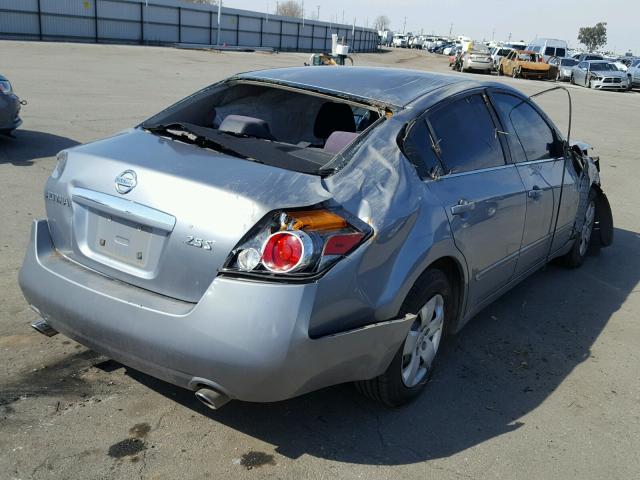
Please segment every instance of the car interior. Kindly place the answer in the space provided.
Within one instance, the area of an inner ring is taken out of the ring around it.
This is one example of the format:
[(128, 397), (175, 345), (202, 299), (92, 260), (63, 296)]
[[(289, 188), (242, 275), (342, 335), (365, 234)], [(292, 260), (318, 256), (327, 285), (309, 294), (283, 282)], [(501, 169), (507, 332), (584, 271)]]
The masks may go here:
[[(375, 108), (335, 98), (288, 88), (239, 81), (233, 83), (211, 87), (177, 104), (143, 123), (141, 127), (160, 124), (186, 124), (198, 126), (201, 133), (206, 129), (217, 134), (216, 140), (237, 147), (241, 142), (245, 153), (250, 144), (258, 142), (264, 152), (269, 151), (277, 155), (278, 151), (314, 164), (316, 168), (323, 166), (380, 118), (380, 112)], [(257, 155), (257, 159), (270, 163)]]

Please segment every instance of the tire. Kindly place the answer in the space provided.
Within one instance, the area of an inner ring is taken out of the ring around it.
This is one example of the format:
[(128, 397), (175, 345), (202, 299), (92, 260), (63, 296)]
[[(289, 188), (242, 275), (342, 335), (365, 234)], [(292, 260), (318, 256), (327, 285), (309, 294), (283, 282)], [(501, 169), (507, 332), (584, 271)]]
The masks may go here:
[(587, 88), (591, 89), (592, 87), (591, 79), (589, 79), (586, 85), (587, 87)]
[(556, 74), (555, 82), (556, 80), (556, 82), (560, 82), (561, 80), (560, 76), (560, 72), (558, 71)]
[(589, 250), (592, 240), (594, 230), (596, 211), (597, 192), (593, 187), (589, 193), (581, 231), (575, 240), (570, 251), (558, 260), (565, 266), (571, 268), (576, 268), (581, 266)]
[(513, 68), (511, 74), (512, 72), (512, 78), (518, 78), (518, 72), (516, 68)]
[(498, 70), (498, 75), (500, 76), (504, 76), (504, 71), (501, 65)]
[(572, 74), (570, 78), (570, 84), (575, 85), (575, 80), (573, 74)]
[[(379, 376), (369, 380), (359, 381), (355, 383), (357, 389), (364, 395), (388, 407), (398, 407), (411, 401), (418, 396), (431, 377), (437, 356), (445, 336), (452, 324), (456, 309), (453, 292), (446, 274), (438, 269), (429, 269), (424, 272), (410, 291), (400, 310), (400, 316), (409, 313), (419, 314), (386, 371)], [(424, 321), (422, 317), (432, 316), (432, 320)]]

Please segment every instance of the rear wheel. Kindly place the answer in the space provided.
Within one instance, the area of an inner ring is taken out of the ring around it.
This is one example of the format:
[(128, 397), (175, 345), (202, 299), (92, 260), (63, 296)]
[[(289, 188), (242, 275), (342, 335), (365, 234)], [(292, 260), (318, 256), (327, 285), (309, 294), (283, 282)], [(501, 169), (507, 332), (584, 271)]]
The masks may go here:
[(501, 65), (498, 70), (498, 74), (499, 76), (503, 76), (504, 75), (504, 71)]
[(400, 346), (387, 370), (381, 375), (370, 380), (356, 382), (357, 389), (365, 395), (389, 407), (396, 407), (411, 401), (420, 393), (431, 376), (435, 360), (448, 326), (455, 311), (454, 298), (447, 276), (439, 269), (429, 269), (421, 277), (409, 293), (401, 309), (400, 314), (413, 313), (417, 315), (404, 341)]
[(589, 193), (587, 205), (582, 222), (582, 228), (575, 240), (573, 245), (570, 251), (560, 259), (563, 264), (571, 268), (576, 268), (582, 265), (586, 256), (590, 246), (595, 222), (596, 212), (596, 200), (597, 194), (596, 190), (592, 188)]
[(518, 76), (518, 70), (514, 67), (512, 70), (512, 78), (517, 78)]
[(570, 84), (575, 85), (575, 80), (573, 74), (571, 74), (570, 79)]

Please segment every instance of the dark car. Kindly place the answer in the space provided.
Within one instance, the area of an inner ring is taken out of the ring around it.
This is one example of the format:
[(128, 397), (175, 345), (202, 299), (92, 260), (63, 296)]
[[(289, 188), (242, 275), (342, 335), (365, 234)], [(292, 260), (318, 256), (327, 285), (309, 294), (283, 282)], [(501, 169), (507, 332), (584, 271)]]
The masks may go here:
[(25, 102), (20, 100), (18, 96), (13, 93), (11, 84), (7, 78), (1, 75), (0, 76), (0, 134), (5, 135), (10, 135), (12, 131), (19, 127), (22, 123), (19, 114), (21, 107)]

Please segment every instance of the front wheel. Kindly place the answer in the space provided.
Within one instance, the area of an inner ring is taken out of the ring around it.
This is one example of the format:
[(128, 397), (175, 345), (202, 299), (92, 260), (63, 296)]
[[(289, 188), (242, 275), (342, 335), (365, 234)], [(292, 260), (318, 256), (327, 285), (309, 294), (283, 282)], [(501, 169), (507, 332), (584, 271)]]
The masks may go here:
[(364, 395), (389, 407), (401, 406), (415, 398), (422, 390), (431, 376), (437, 355), (439, 351), (446, 331), (451, 322), (455, 311), (454, 298), (447, 276), (439, 269), (428, 269), (420, 278), (409, 293), (401, 309), (399, 314), (415, 313), (417, 316), (387, 370), (379, 376), (373, 379), (356, 382), (357, 389)]
[(596, 202), (597, 194), (596, 190), (592, 188), (589, 193), (586, 209), (582, 219), (582, 225), (579, 234), (576, 238), (570, 251), (560, 259), (565, 266), (572, 268), (576, 268), (582, 265), (589, 249), (591, 242), (596, 216)]

